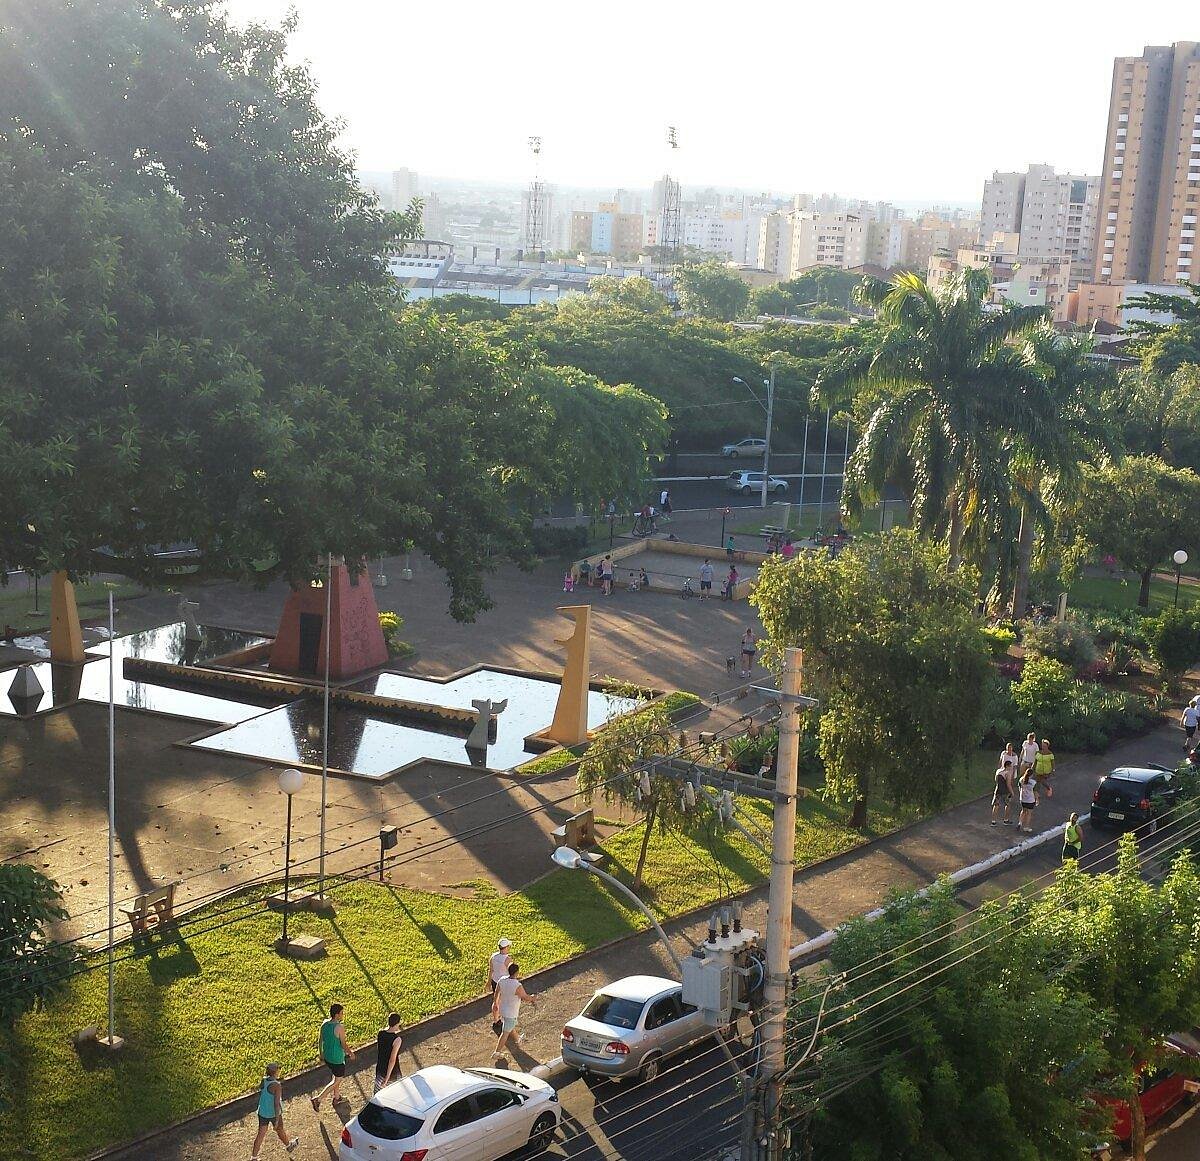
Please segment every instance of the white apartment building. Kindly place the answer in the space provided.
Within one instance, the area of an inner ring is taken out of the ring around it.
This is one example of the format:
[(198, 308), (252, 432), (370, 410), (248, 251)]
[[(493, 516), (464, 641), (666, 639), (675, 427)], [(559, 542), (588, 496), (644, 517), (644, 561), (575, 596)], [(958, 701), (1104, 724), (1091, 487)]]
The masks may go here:
[(978, 242), (986, 245), (996, 233), (1019, 233), (1026, 183), (1025, 173), (995, 171), (984, 185)]
[(418, 187), (418, 173), (406, 167), (392, 171), (391, 179), (391, 208), (397, 212), (402, 212), (407, 209), (413, 199), (419, 196)]
[(792, 214), (780, 211), (765, 214), (759, 223), (757, 261), (757, 265), (760, 269), (787, 276), (791, 270), (792, 232)]
[(843, 212), (830, 213), (804, 212), (793, 217), (790, 273), (793, 277), (812, 267), (824, 266), (846, 269), (862, 266), (866, 260), (869, 220), (860, 215)]

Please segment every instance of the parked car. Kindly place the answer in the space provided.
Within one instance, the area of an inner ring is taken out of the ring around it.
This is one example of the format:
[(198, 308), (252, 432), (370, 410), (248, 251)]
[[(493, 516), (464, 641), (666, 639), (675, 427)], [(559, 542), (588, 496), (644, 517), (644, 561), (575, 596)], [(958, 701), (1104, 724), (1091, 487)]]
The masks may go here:
[[(1178, 1048), (1168, 1040), (1166, 1046), (1168, 1059), (1157, 1067), (1143, 1070), (1139, 1078), (1138, 1098), (1148, 1127), (1160, 1119), (1189, 1096), (1184, 1076), (1170, 1067), (1169, 1058), (1172, 1053), (1182, 1054)], [(1128, 1146), (1132, 1132), (1130, 1107), (1125, 1101), (1101, 1095), (1098, 1102), (1111, 1108), (1113, 1115), (1112, 1135), (1124, 1148)]]
[(1167, 818), (1179, 793), (1178, 781), (1171, 772), (1160, 768), (1118, 767), (1105, 776), (1094, 792), (1090, 813), (1090, 820), (1093, 826), (1106, 827), (1128, 830), (1144, 826), (1151, 831)]
[(438, 1064), (424, 1068), (383, 1088), (343, 1127), (338, 1161), (493, 1161), (527, 1145), (534, 1152), (544, 1151), (551, 1143), (562, 1118), (556, 1090), (546, 1082), (523, 1072), (485, 1068), (462, 1069)]
[(561, 1051), (564, 1062), (584, 1073), (592, 1073), (617, 1079), (635, 1077), (646, 1083), (658, 1076), (664, 1060), (713, 1035), (714, 1030), (706, 1024), (700, 1011), (682, 1001), (682, 984), (666, 978), (634, 975), (611, 983), (598, 990), (580, 1015), (570, 1020), (561, 1032)]
[(720, 453), (722, 457), (734, 459), (741, 457), (762, 457), (765, 453), (767, 441), (763, 438), (746, 438), (737, 442), (723, 445)]
[[(738, 471), (730, 474), (726, 481), (726, 486), (728, 490), (745, 494), (761, 492), (764, 474), (760, 471)], [(782, 494), (788, 492), (788, 484), (786, 480), (772, 475), (768, 477), (767, 484), (768, 493)]]

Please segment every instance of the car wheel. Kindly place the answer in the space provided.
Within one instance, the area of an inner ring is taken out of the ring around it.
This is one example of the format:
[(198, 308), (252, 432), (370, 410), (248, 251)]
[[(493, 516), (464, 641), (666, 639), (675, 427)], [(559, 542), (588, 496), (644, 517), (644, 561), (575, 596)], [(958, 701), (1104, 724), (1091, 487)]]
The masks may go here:
[(781, 494), (786, 493), (787, 489), (786, 485), (778, 485), (773, 489), (776, 494)]
[(660, 1075), (662, 1063), (661, 1055), (653, 1054), (644, 1059), (638, 1074), (639, 1083), (647, 1084), (652, 1082)]
[(739, 454), (737, 450), (731, 450), (728, 454), (727, 458), (735, 459), (739, 458)]
[(529, 1148), (535, 1153), (545, 1152), (553, 1143), (557, 1122), (553, 1114), (545, 1113), (537, 1118), (531, 1130), (528, 1143)]
[(753, 489), (748, 485), (742, 485), (740, 489), (742, 495), (749, 495)]

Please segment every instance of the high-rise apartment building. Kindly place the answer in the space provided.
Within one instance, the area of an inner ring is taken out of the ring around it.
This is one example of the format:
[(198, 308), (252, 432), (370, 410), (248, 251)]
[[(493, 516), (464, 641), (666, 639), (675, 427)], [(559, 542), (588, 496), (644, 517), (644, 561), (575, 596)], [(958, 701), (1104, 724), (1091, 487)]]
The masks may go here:
[(1196, 279), (1192, 265), (1197, 218), (1200, 214), (1200, 43), (1178, 42), (1170, 46), (1147, 46), (1141, 56), (1115, 59), (1097, 224), (1095, 277), (1098, 282), (1132, 281), (1163, 284)]
[(418, 197), (418, 176), (417, 172), (407, 168), (402, 168), (391, 172), (391, 207), (394, 211), (401, 212), (406, 210), (414, 198)]
[(866, 260), (868, 233), (868, 219), (860, 215), (840, 212), (803, 212), (793, 217), (790, 274), (795, 276), (812, 267), (821, 266), (849, 269), (863, 265)]
[(1026, 183), (1026, 173), (995, 171), (990, 179), (985, 180), (978, 241), (985, 246), (996, 233), (1019, 233)]
[(771, 212), (762, 217), (759, 227), (758, 250), (757, 264), (760, 269), (787, 276), (791, 270), (792, 232), (792, 216), (784, 212)]
[(568, 249), (587, 254), (608, 254), (623, 258), (636, 258), (642, 247), (644, 223), (642, 214), (620, 213), (615, 202), (602, 203), (596, 211), (575, 211), (571, 213), (568, 237)]

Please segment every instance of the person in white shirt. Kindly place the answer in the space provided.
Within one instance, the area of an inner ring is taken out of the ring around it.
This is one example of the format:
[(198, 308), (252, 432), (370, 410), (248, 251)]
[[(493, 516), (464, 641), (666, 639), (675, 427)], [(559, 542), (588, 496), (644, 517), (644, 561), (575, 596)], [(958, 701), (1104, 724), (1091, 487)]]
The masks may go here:
[[(498, 983), (494, 994), (492, 1012), (494, 1018), (500, 1021), (500, 1030), (495, 1050), (495, 1058), (500, 1059), (504, 1048), (509, 1038), (516, 1030), (522, 1001), (528, 1001), (537, 1007), (537, 1000), (526, 992), (519, 979), (519, 965), (515, 962), (509, 964), (507, 976)], [(517, 1040), (521, 1039), (518, 1033)]]
[(704, 600), (711, 597), (712, 586), (714, 575), (714, 569), (709, 559), (705, 559), (699, 569), (700, 591), (700, 600)]
[(1019, 769), (1020, 773), (1033, 767), (1040, 749), (1036, 734), (1031, 732), (1022, 744), (1020, 752)]
[(494, 996), (498, 983), (507, 976), (509, 967), (512, 962), (512, 956), (510, 951), (512, 944), (508, 938), (501, 938), (498, 942), (497, 950), (491, 954), (489, 961), (489, 984), (491, 992)]
[(1197, 701), (1194, 697), (1185, 708), (1181, 716), (1180, 724), (1185, 730), (1184, 750), (1190, 750), (1194, 748), (1194, 737), (1197, 727), (1200, 722), (1200, 710), (1197, 706)]

